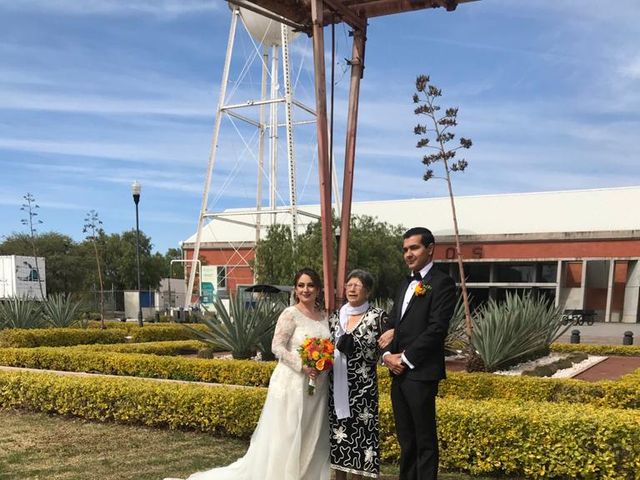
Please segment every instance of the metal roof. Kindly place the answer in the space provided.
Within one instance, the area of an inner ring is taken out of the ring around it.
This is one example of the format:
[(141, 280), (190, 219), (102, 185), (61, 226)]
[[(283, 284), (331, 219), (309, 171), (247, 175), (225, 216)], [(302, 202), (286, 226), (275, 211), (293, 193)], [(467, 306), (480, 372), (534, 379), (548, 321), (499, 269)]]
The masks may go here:
[[(635, 210), (640, 203), (640, 186), (627, 187), (562, 191), (468, 196), (456, 196), (456, 207), (461, 235), (511, 235), (520, 234), (537, 237), (541, 234), (588, 232), (627, 232), (640, 230), (640, 217)], [(414, 226), (425, 226), (431, 229), (437, 238), (447, 237), (453, 234), (449, 197), (427, 198), (361, 202), (353, 202), (352, 215), (368, 215), (393, 225), (401, 225), (407, 228)], [(251, 247), (255, 239), (255, 229), (215, 219), (204, 228), (202, 241), (211, 244), (226, 242), (243, 243)], [(299, 207), (309, 213), (319, 213), (319, 204)], [(290, 221), (287, 214), (279, 214), (277, 222), (287, 225)], [(271, 214), (262, 214), (263, 226), (270, 224)], [(185, 244), (193, 243), (195, 234), (186, 240)], [(263, 238), (266, 233), (266, 229), (262, 231)], [(304, 216), (306, 222), (312, 221)]]

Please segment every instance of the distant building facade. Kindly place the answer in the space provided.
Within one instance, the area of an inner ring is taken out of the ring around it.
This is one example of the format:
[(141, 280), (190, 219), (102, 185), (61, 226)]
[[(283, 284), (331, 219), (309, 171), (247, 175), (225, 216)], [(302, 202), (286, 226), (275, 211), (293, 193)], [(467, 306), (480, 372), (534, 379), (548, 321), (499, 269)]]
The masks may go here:
[[(639, 321), (640, 275), (640, 187), (457, 197), (456, 202), (467, 284), (475, 303), (480, 303), (490, 298), (501, 299), (510, 291), (534, 290), (546, 296), (565, 309), (593, 310), (597, 321), (634, 323)], [(389, 223), (406, 227), (426, 226), (432, 230), (436, 238), (435, 263), (459, 281), (449, 202), (448, 197), (405, 200), (354, 202), (352, 209), (354, 215), (369, 215)], [(254, 258), (255, 230), (239, 224), (216, 219), (204, 228), (200, 255), (208, 264), (219, 267), (219, 293), (223, 295), (241, 286), (254, 283), (251, 262)], [(186, 258), (191, 258), (195, 235), (182, 243)], [(319, 205), (299, 207), (307, 212), (319, 214)], [(262, 225), (268, 225), (274, 219), (266, 213), (261, 220)], [(286, 224), (289, 220), (288, 214), (280, 214), (276, 221)], [(249, 221), (255, 222), (255, 214)]]

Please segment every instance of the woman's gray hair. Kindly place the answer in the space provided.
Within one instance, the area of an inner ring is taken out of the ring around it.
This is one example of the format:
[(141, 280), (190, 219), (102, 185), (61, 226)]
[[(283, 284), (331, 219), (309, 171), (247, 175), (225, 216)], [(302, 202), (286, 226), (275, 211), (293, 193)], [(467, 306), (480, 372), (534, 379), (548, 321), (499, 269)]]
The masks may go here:
[(372, 292), (374, 285), (374, 279), (372, 275), (368, 272), (364, 270), (360, 269), (354, 269), (347, 275), (346, 282), (353, 278), (356, 278), (360, 280), (363, 286), (369, 294)]

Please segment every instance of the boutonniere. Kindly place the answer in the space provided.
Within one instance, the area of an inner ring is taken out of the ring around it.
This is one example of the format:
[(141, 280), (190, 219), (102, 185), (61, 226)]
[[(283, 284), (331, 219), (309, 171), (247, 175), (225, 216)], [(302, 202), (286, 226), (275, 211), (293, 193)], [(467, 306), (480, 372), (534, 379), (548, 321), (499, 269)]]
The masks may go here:
[(419, 296), (423, 296), (430, 292), (432, 288), (430, 284), (424, 284), (421, 280), (416, 286), (414, 290), (414, 295)]

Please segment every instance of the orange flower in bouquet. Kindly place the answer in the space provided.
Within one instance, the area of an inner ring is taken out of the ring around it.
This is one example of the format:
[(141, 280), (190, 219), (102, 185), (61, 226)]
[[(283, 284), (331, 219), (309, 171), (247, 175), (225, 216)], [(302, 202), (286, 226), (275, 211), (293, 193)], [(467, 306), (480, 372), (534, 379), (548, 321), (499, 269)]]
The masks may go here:
[[(317, 370), (321, 372), (332, 368), (333, 362), (334, 345), (328, 338), (308, 337), (298, 349), (303, 365)], [(309, 379), (309, 384), (308, 391), (309, 395), (313, 395), (315, 391), (315, 379)]]

